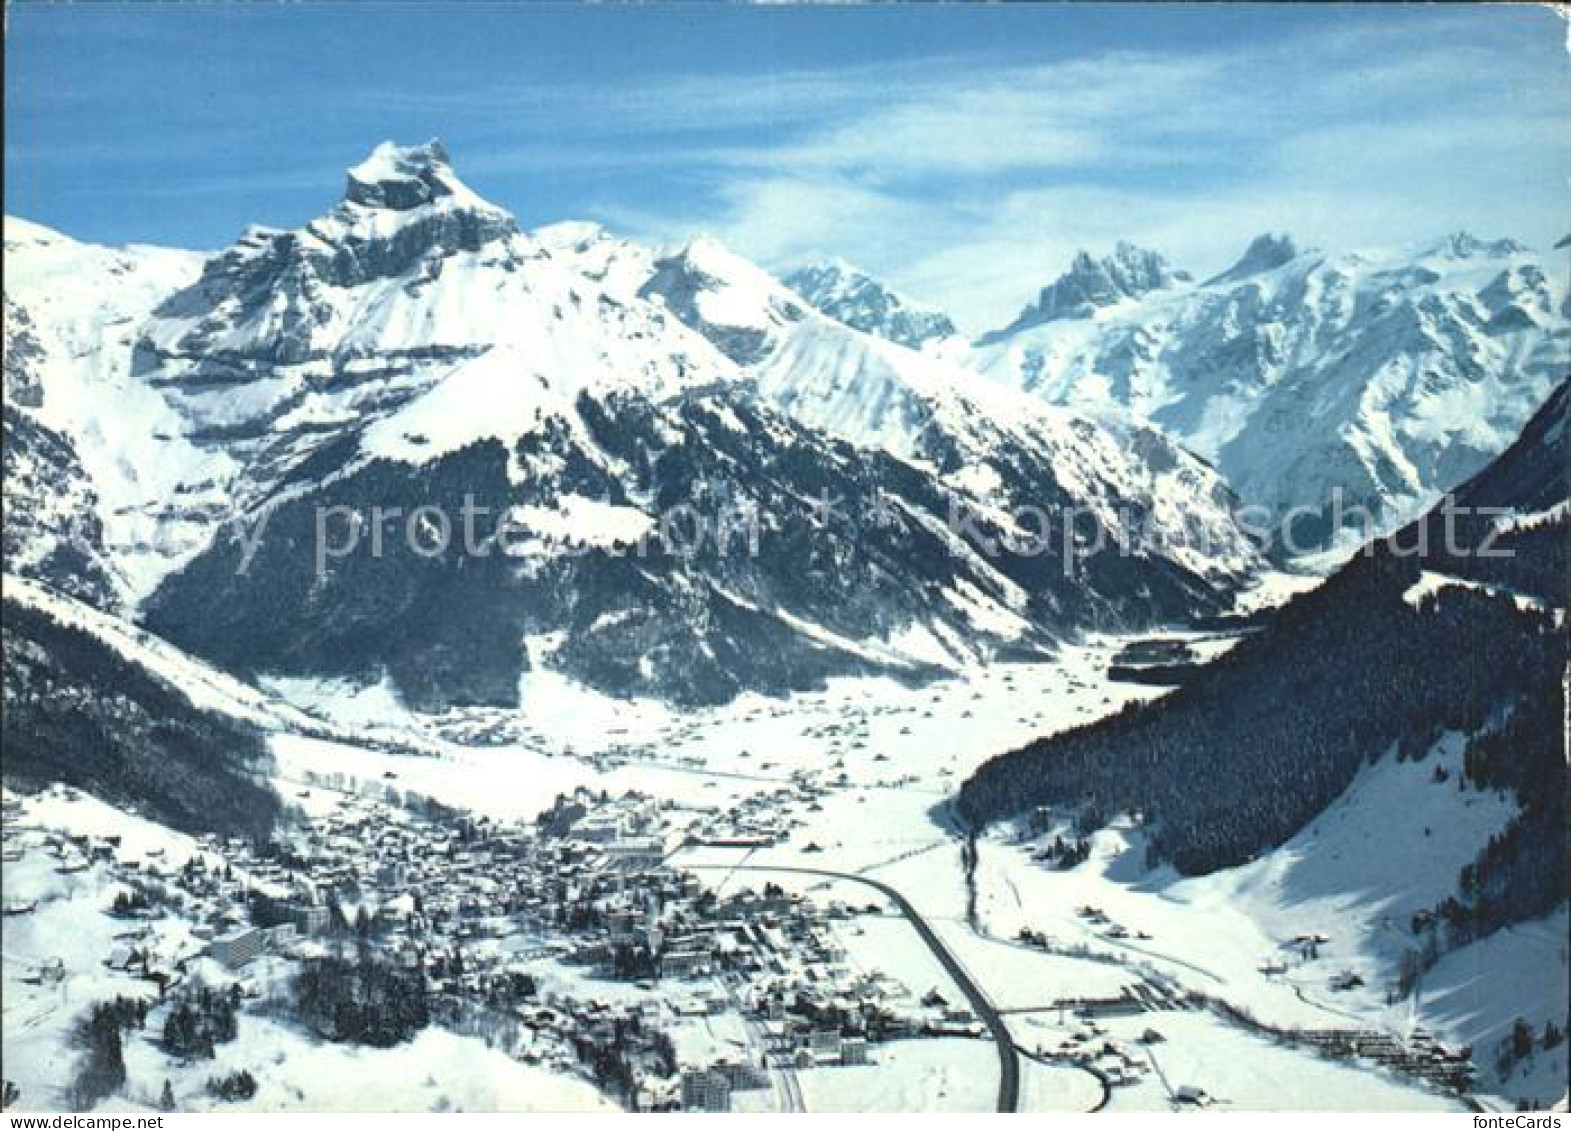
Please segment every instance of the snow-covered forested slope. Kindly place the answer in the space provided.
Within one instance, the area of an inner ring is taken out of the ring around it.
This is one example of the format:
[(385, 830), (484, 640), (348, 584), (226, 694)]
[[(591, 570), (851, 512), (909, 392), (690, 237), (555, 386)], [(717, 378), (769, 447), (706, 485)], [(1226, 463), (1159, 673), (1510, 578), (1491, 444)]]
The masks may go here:
[(3, 643), (3, 735), (6, 784), (30, 790), (58, 781), (88, 790), (119, 807), (131, 807), (164, 825), (192, 832), (263, 833), (273, 824), (280, 803), (265, 778), (270, 758), (263, 729), (294, 713), (267, 705), (261, 695), (71, 597), (9, 574), (5, 579), (0, 638)]
[(1565, 1026), (1568, 773), (1564, 753), (1566, 627), (1567, 449), (1571, 385), (1563, 382), (1505, 453), (1457, 491), (1456, 509), (1436, 510), (1350, 561), (1320, 587), (1288, 602), (1258, 636), (1247, 638), (1169, 695), (997, 757), (963, 786), (958, 809), (978, 827), (1032, 814), (1020, 827), (1054, 826), (1086, 844), (1091, 863), (1052, 873), (1038, 864), (1010, 873), (1028, 899), (1040, 889), (1141, 922), (1265, 1015), (1306, 1004), (1411, 1036), (1424, 1027), (1474, 1051), (1479, 1091), (1542, 1104), (1564, 1098), (1564, 1049), (1556, 1035)]
[(35, 612), (65, 629), (87, 634), (126, 663), (144, 670), (149, 676), (177, 690), (196, 710), (224, 716), (240, 724), (267, 730), (322, 730), (321, 720), (293, 708), (259, 688), (222, 671), (186, 653), (121, 616), (99, 609), (90, 603), (25, 576), (6, 574), (3, 580), (5, 597), (17, 607)]
[(1540, 254), (1510, 240), (1485, 241), (1460, 232), (1430, 246), (1386, 252), (1332, 254), (1298, 247), (1288, 236), (1259, 236), (1231, 269), (1197, 286), (1152, 253), (1125, 246), (1102, 261), (1083, 255), (1010, 326), (959, 352), (960, 358), (994, 379), (1052, 402), (1126, 413), (1154, 422), (1215, 465), (1241, 497), (1294, 522), (1294, 549), (1313, 550), (1330, 541), (1358, 544), (1359, 529), (1333, 530), (1332, 501), (1339, 492), (1350, 523), (1364, 507), (1384, 530), (1412, 516), (1502, 451), (1571, 363), (1565, 254)]
[(1565, 895), (1563, 840), (1566, 769), (1561, 749), (1565, 614), (1567, 417), (1571, 385), (1562, 384), (1509, 450), (1456, 493), (1467, 513), (1436, 511), (1354, 559), (1319, 588), (1289, 602), (1261, 634), (1245, 640), (1170, 696), (994, 759), (967, 782), (959, 805), (970, 820), (984, 824), (1040, 804), (1078, 804), (1093, 825), (1115, 813), (1139, 812), (1149, 826), (1153, 857), (1192, 874), (1241, 863), (1284, 842), (1342, 794), (1362, 765), (1380, 759), (1423, 758), (1446, 733), (1462, 744), (1462, 789), (1508, 790), (1520, 810), (1507, 833), (1466, 847), (1469, 866), (1451, 903), (1435, 910), (1457, 940), (1546, 911)]
[(1183, 567), (1218, 580), (1246, 575), (1255, 567), (1255, 549), (1237, 529), (1227, 489), (1212, 471), (1152, 427), (1123, 422), (1101, 427), (1083, 417), (977, 381), (950, 362), (911, 351), (822, 316), (757, 267), (706, 237), (647, 262), (642, 272), (630, 269), (633, 261), (648, 255), (603, 234), (581, 234), (566, 248), (587, 274), (599, 275), (602, 262), (621, 263), (622, 298), (640, 296), (665, 306), (742, 367), (765, 399), (804, 425), (867, 449), (884, 451), (940, 477), (945, 488), (979, 505), (1011, 513), (1054, 502), (1055, 484), (1094, 513), (1105, 534), (1142, 543), (1141, 528)]

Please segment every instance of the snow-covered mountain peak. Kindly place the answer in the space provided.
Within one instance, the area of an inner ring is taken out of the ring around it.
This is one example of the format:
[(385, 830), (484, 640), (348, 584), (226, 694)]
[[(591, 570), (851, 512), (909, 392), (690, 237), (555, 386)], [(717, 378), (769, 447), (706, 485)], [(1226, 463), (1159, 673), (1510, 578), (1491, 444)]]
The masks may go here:
[[(1126, 240), (1118, 240), (1110, 260), (1132, 274), (1143, 273), (1150, 278), (1149, 287), (1154, 288), (1165, 284), (1168, 276), (1182, 276), (1182, 272), (1173, 271), (1165, 257), (1158, 252), (1145, 248)], [(1087, 260), (1088, 256), (1083, 250), (1078, 258)]]
[[(334, 255), (345, 246), (358, 250), (360, 245), (395, 244), (390, 250), (400, 268), (407, 266), (411, 254), (433, 249), (443, 255), (459, 250), (474, 251), (482, 245), (519, 236), (517, 224), (509, 213), (479, 196), (458, 178), (441, 143), (435, 140), (419, 146), (400, 146), (388, 141), (378, 145), (364, 161), (348, 170), (345, 197), (333, 210), (309, 224), (296, 238), (306, 252)], [(370, 259), (386, 258), (373, 251)]]
[(546, 225), (532, 231), (530, 235), (538, 243), (552, 251), (585, 252), (595, 245), (604, 242), (617, 242), (601, 224), (595, 222), (567, 220)]
[(1192, 277), (1186, 272), (1174, 269), (1161, 254), (1121, 240), (1110, 255), (1095, 259), (1087, 250), (1077, 251), (1068, 269), (1052, 284), (1041, 291), (1036, 302), (1026, 307), (1009, 327), (984, 336), (978, 343), (985, 345), (1034, 326), (1058, 320), (1091, 317), (1099, 310), (1189, 281)]
[(839, 255), (824, 255), (816, 258), (791, 272), (786, 278), (801, 277), (814, 277), (836, 285), (843, 285), (864, 280), (876, 282), (874, 278), (862, 269)]
[(1289, 234), (1263, 233), (1253, 239), (1239, 259), (1230, 268), (1206, 281), (1205, 287), (1229, 284), (1282, 267), (1303, 253)]
[[(669, 255), (609, 236), (592, 226), (556, 225), (533, 234), (542, 246), (621, 303), (652, 302), (702, 337), (739, 368), (762, 399), (815, 432), (826, 432), (859, 448), (885, 452), (969, 497), (1029, 498), (1035, 473), (1044, 473), (1086, 502), (1097, 503), (1118, 495), (1152, 501), (1160, 523), (1175, 524), (1184, 506), (1217, 529), (1228, 525), (1230, 500), (1213, 473), (1148, 429), (1126, 427), (1121, 439), (1076, 412), (1058, 411), (999, 384), (979, 380), (938, 351), (921, 351), (833, 316), (712, 237), (700, 236)], [(1223, 573), (1242, 574), (1253, 566), (1253, 549), (1227, 531), (1213, 541)], [(840, 260), (825, 270), (844, 282), (859, 273)]]
[(755, 365), (772, 351), (779, 328), (801, 321), (807, 314), (806, 304), (758, 266), (735, 254), (710, 236), (698, 236), (673, 255), (655, 260), (652, 273), (639, 290), (639, 297), (660, 302), (681, 321), (707, 338), (727, 357), (741, 365)]
[(390, 141), (379, 144), (366, 159), (348, 171), (345, 201), (364, 207), (406, 211), (430, 204), (442, 198), (453, 198), (464, 206), (492, 208), (454, 175), (447, 152), (440, 141), (434, 139), (422, 146), (400, 146)]
[(1437, 243), (1424, 250), (1422, 255), (1456, 259), (1472, 259), (1476, 258), (1499, 259), (1528, 253), (1531, 249), (1514, 239), (1506, 238), (1484, 240), (1465, 230), (1460, 230), (1449, 234)]
[(147, 588), (149, 578), (124, 561), (111, 560), (118, 547), (140, 545), (150, 534), (141, 503), (151, 497), (169, 513), (180, 509), (168, 501), (204, 503), (198, 484), (212, 472), (176, 437), (179, 423), (159, 392), (134, 379), (129, 362), (139, 326), (166, 297), (196, 279), (203, 258), (195, 253), (143, 246), (114, 248), (79, 242), (42, 225), (9, 216), (5, 218), (5, 341), (4, 466), (6, 486), (5, 555), (8, 569), (30, 571), (62, 589), (111, 607)]
[(249, 224), (243, 230), (235, 242), (239, 245), (260, 247), (285, 234), (287, 230), (260, 224)]
[(760, 291), (779, 289), (779, 283), (760, 267), (733, 251), (716, 238), (707, 234), (699, 234), (682, 247), (674, 258), (681, 261), (691, 270), (726, 286), (746, 285)]
[(855, 329), (913, 348), (920, 348), (929, 341), (954, 336), (957, 332), (952, 320), (938, 309), (918, 303), (897, 292), (864, 271), (837, 257), (818, 260), (786, 275), (783, 282), (823, 313)]
[(658, 253), (648, 246), (613, 235), (598, 223), (564, 220), (529, 232), (529, 237), (560, 267), (584, 279), (602, 293), (622, 303), (636, 302), (638, 289), (649, 279)]
[[(295, 231), (250, 226), (233, 245), (207, 262), (199, 285), (173, 297), (146, 331), (148, 363), (178, 357), (194, 361), (204, 376), (244, 358), (248, 366), (296, 365), (393, 353), (474, 352), (480, 311), (456, 298), (460, 287), (432, 287), (443, 275), (486, 275), (494, 282), (514, 276), (525, 262), (542, 257), (543, 251), (521, 234), (512, 215), (482, 199), (457, 178), (439, 141), (407, 148), (384, 142), (348, 173), (345, 196), (327, 212)], [(477, 287), (495, 303), (503, 287)]]

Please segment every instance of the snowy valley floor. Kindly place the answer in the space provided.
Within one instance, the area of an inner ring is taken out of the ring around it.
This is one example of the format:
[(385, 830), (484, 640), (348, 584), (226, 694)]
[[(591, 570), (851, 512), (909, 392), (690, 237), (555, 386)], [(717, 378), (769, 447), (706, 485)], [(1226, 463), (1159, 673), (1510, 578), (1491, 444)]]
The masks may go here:
[[(1104, 637), (1065, 650), (1054, 664), (999, 665), (922, 689), (858, 679), (784, 701), (748, 696), (723, 709), (682, 715), (654, 702), (608, 701), (546, 673), (526, 677), (522, 712), (457, 711), (435, 718), (409, 716), (381, 689), (275, 680), (271, 692), (365, 744), (277, 731), (273, 739), (279, 792), (303, 808), (330, 805), (336, 793), (390, 788), (504, 819), (531, 819), (574, 788), (645, 793), (669, 803), (668, 820), (704, 841), (720, 822), (739, 834), (757, 830), (759, 845), (692, 844), (671, 858), (718, 890), (770, 881), (818, 900), (877, 905), (876, 912), (832, 923), (850, 966), (899, 985), (913, 1000), (934, 990), (953, 1002), (959, 990), (909, 920), (862, 881), (876, 880), (901, 894), (1001, 1016), (1020, 1055), (1020, 1108), (1033, 1111), (1172, 1110), (1189, 1097), (1232, 1110), (1463, 1110), (1463, 1101), (1408, 1074), (1323, 1055), (1280, 1030), (1367, 1030), (1410, 1040), (1423, 1028), (1445, 1042), (1492, 1049), (1519, 1015), (1539, 1026), (1566, 1000), (1566, 914), (1518, 927), (1441, 960), (1411, 998), (1388, 1005), (1407, 915), (1444, 894), (1468, 850), (1509, 816), (1504, 799), (1429, 786), (1434, 764), (1460, 755), (1444, 742), (1424, 765), (1376, 763), (1336, 806), (1282, 849), (1247, 866), (1196, 880), (1145, 869), (1138, 830), (1117, 826), (1096, 835), (1090, 860), (1064, 872), (1032, 859), (1040, 841), (1005, 829), (981, 840), (972, 898), (946, 801), (977, 764), (1036, 736), (1093, 719), (1160, 690), (1106, 679), (1107, 663), (1125, 640)], [(240, 1040), (221, 1049), (218, 1066), (249, 1067), (260, 1082), (251, 1108), (549, 1109), (606, 1107), (596, 1089), (562, 1065), (522, 1063), (472, 1038), (433, 1029), (390, 1051), (323, 1045), (278, 1018), (245, 1015)], [(58, 1107), (72, 1005), (120, 992), (131, 979), (102, 966), (118, 923), (103, 913), (112, 885), (98, 869), (64, 876), (35, 856), (6, 857), (6, 900), (36, 902), (37, 910), (5, 919), (4, 943), (6, 1076), (21, 1081), (25, 1107)], [(874, 1044), (867, 1065), (771, 1072), (771, 1088), (737, 1093), (738, 1107), (821, 1110), (991, 1110), (998, 1092), (999, 1054), (986, 1034)], [(29, 827), (122, 835), (126, 844), (176, 860), (193, 852), (191, 841), (83, 797), (27, 801)], [(215, 1064), (172, 1065), (150, 1041), (128, 1046), (133, 1088), (110, 1105), (151, 1106), (165, 1076), (182, 1106), (201, 1107)], [(738, 1011), (671, 1022), (682, 1059), (759, 1056), (758, 1034)], [(1510, 1103), (1486, 1093), (1556, 1100), (1565, 1092), (1565, 1063), (1542, 1056), (1511, 1081), (1481, 1080), (1484, 1106)], [(593, 992), (676, 999), (701, 989), (735, 992), (711, 977), (705, 987), (663, 979), (653, 991), (600, 981)], [(1077, 1016), (1070, 1002), (1133, 1000), (1147, 1008)], [(33, 984), (37, 970), (58, 957), (64, 978)], [(565, 965), (542, 977), (566, 986), (584, 977)], [(809, 803), (792, 786), (808, 779), (824, 789)], [(1292, 939), (1325, 935), (1311, 959)], [(1343, 973), (1357, 974), (1361, 988), (1331, 989)], [(423, 754), (388, 754), (387, 741)], [(1202, 655), (1227, 646), (1205, 639)]]

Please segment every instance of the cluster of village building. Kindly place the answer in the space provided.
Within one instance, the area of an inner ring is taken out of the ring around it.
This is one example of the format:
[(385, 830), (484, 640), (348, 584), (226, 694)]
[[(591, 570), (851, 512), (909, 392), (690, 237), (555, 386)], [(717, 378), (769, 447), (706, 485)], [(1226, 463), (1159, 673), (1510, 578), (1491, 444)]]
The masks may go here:
[[(877, 906), (802, 898), (777, 886), (672, 866), (672, 856), (686, 846), (764, 847), (787, 839), (829, 791), (846, 785), (843, 763), (785, 776), (724, 808), (578, 790), (531, 821), (504, 822), (448, 808), (400, 789), (395, 779), (366, 783), (330, 774), (309, 778), (291, 801), (290, 818), (265, 842), (206, 836), (178, 859), (157, 848), (127, 853), (116, 836), (74, 836), (40, 829), (27, 841), (65, 875), (104, 867), (120, 889), (106, 911), (127, 921), (102, 961), (113, 969), (154, 982), (161, 996), (186, 978), (197, 961), (213, 960), (243, 987), (287, 975), (289, 966), (353, 947), (419, 981), (441, 1023), (494, 1040), (522, 1060), (584, 1075), (638, 1107), (728, 1111), (739, 1094), (777, 1086), (787, 1098), (799, 1070), (868, 1064), (883, 1041), (924, 1036), (983, 1036), (982, 1024), (935, 988), (913, 986), (849, 960), (842, 941), (858, 916), (886, 913)], [(1200, 1007), (1171, 987), (1138, 980), (1115, 996), (1054, 1003), (1073, 1020), (1061, 1042), (1035, 1055), (1078, 1064), (1111, 1088), (1135, 1083), (1151, 1070), (1155, 1029), (1133, 1043), (1112, 1040), (1098, 1019)], [(1468, 1056), (1430, 1041), (1402, 1043), (1367, 1032), (1292, 1033), (1334, 1055), (1362, 1056), (1458, 1089), (1467, 1083)], [(735, 1020), (748, 1039), (729, 1049), (689, 1048), (681, 1033), (722, 1015)], [(4, 816), (6, 862), (21, 859), (26, 806), (7, 797)], [(1106, 941), (1146, 940), (1088, 905), (1077, 916)], [(865, 720), (823, 724), (843, 755), (865, 744)], [(155, 931), (155, 921), (172, 913), (188, 931)], [(643, 756), (614, 744), (597, 757), (616, 760)], [(1054, 950), (1052, 940), (1023, 931), (1022, 943)], [(59, 964), (44, 963), (31, 977), (59, 978)], [(13, 900), (6, 914), (28, 915), (33, 908)]]
[[(120, 839), (50, 833), (33, 841), (62, 873), (102, 866), (120, 883), (109, 912), (127, 921), (106, 964), (157, 984), (160, 996), (183, 980), (198, 960), (213, 959), (243, 986), (287, 973), (288, 964), (356, 947), (420, 980), (444, 1023), (494, 1035), (501, 1015), (520, 1058), (587, 1073), (613, 1051), (623, 1066), (618, 1097), (641, 1106), (728, 1110), (734, 1093), (771, 1086), (771, 1072), (868, 1063), (870, 1044), (901, 1037), (980, 1033), (978, 1022), (938, 993), (855, 967), (837, 940), (835, 924), (879, 909), (817, 903), (772, 885), (733, 884), (719, 895), (694, 873), (669, 866), (669, 855), (702, 836), (712, 843), (766, 843), (773, 835), (767, 803), (755, 797), (723, 813), (685, 810), (636, 794), (612, 797), (579, 790), (530, 822), (498, 822), (399, 794), (394, 786), (323, 778), (293, 798), (300, 811), (265, 844), (207, 835), (184, 860), (158, 850), (123, 852)], [(745, 1049), (690, 1062), (680, 1057), (682, 1025), (724, 1012), (738, 1015), (751, 1037)], [(154, 922), (173, 913), (190, 927), (177, 935), (154, 930)], [(26, 825), (22, 806), (8, 803), (7, 838)]]

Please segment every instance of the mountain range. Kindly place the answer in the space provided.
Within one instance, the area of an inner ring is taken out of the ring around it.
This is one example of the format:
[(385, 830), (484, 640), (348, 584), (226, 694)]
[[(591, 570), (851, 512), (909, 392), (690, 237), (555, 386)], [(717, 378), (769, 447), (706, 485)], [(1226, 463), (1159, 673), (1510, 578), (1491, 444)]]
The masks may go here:
[[(1124, 244), (1104, 260), (1083, 253), (1008, 328), (965, 343), (948, 319), (835, 260), (778, 279), (707, 237), (660, 249), (573, 222), (529, 232), (459, 180), (442, 145), (382, 146), (349, 172), (342, 200), (299, 230), (250, 229), (218, 254), (89, 246), (25, 221), (6, 220), (7, 569), (138, 618), (176, 643), (242, 672), (389, 679), (412, 704), (513, 703), (522, 672), (549, 666), (613, 692), (715, 703), (746, 689), (776, 692), (859, 671), (922, 679), (994, 656), (1043, 654), (1089, 628), (1134, 629), (1223, 612), (1258, 577), (1285, 515), (1314, 550), (1337, 539), (1323, 504), (1337, 490), (1387, 525), (1477, 470), (1508, 443), (1565, 367), (1567, 297), (1540, 257), (1516, 244), (1457, 235), (1408, 258), (1304, 251), (1283, 235), (1257, 239), (1233, 268), (1199, 285), (1154, 253)], [(498, 520), (482, 553), (434, 552), (409, 537), (415, 510), (450, 528), (467, 505)], [(326, 559), (324, 515), (345, 524)]]
[(1367, 535), (1397, 527), (1482, 467), (1507, 446), (1571, 365), (1566, 255), (1543, 255), (1509, 239), (1486, 240), (1459, 232), (1427, 246), (1391, 252), (1327, 252), (1300, 247), (1287, 235), (1258, 236), (1231, 268), (1198, 285), (1155, 253), (1123, 245), (1107, 259), (1084, 254), (1007, 328), (952, 350), (952, 356), (1000, 383), (1089, 412), (1126, 412), (1153, 423), (1216, 467), (1241, 498), (1269, 514), (1283, 544), (1299, 554), (1334, 545), (1354, 547)]
[[(40, 437), (14, 459), (32, 494), (97, 502), (70, 552), (91, 559), (96, 599), (119, 603), (171, 641), (242, 671), (382, 678), (414, 704), (513, 703), (522, 671), (549, 665), (604, 689), (700, 702), (811, 685), (834, 673), (878, 671), (916, 679), (991, 655), (1040, 653), (1087, 627), (1139, 626), (1223, 610), (1263, 562), (1221, 477), (1154, 428), (1132, 420), (1109, 425), (976, 380), (953, 364), (846, 326), (712, 240), (655, 250), (576, 224), (529, 233), (461, 183), (439, 143), (381, 148), (350, 172), (341, 202), (293, 232), (255, 228), (203, 263), (177, 253), (88, 248), (24, 222), (8, 225), (7, 254), (26, 283), (8, 294), (30, 343), (9, 380), (35, 391), (13, 410)], [(435, 507), (456, 517), (467, 502), (524, 527), (499, 553), (431, 555), (389, 536), (390, 555), (350, 554), (319, 571), (321, 515)], [(69, 589), (57, 526), (45, 507), (17, 527), (18, 570)], [(750, 553), (718, 537), (673, 549), (662, 527), (681, 506), (716, 532), (746, 529)], [(1068, 554), (1032, 532), (1062, 531), (1078, 521), (1096, 526), (1095, 546)], [(117, 292), (108, 311), (87, 298)]]

